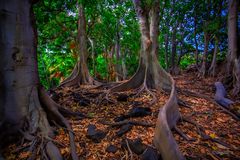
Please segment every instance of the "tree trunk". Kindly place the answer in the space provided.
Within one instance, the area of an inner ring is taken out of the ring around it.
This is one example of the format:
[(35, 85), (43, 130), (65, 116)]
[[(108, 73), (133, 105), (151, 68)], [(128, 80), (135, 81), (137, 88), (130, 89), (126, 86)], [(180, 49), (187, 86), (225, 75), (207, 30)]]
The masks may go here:
[(78, 5), (78, 17), (79, 15), (78, 24), (78, 37), (77, 37), (79, 53), (79, 59), (72, 72), (70, 76), (63, 81), (60, 85), (60, 87), (62, 86), (66, 87), (67, 86), (82, 85), (87, 84), (92, 85), (96, 84), (97, 85), (101, 83), (96, 81), (91, 77), (87, 64), (87, 55), (88, 57), (87, 48), (87, 40), (86, 23), (86, 19), (84, 11), (84, 7), (81, 2)]
[(197, 34), (197, 17), (195, 14), (194, 19), (194, 41), (196, 49), (195, 54), (196, 66), (198, 66), (198, 62), (199, 58), (198, 59), (199, 53), (198, 49)]
[(114, 64), (114, 57), (115, 49), (115, 45), (113, 45), (110, 47), (110, 51), (108, 56), (107, 54), (107, 58), (108, 72), (108, 81), (116, 81), (116, 72)]
[(205, 30), (204, 35), (204, 51), (202, 59), (202, 63), (200, 71), (200, 75), (203, 76), (207, 75), (206, 74), (206, 70), (207, 56), (208, 52), (209, 40), (209, 35)]
[(92, 57), (92, 63), (93, 71), (94, 79), (96, 75), (96, 71), (95, 58), (94, 45), (94, 41), (92, 39), (88, 38), (91, 45), (92, 50), (91, 48), (92, 51), (91, 55)]
[(176, 64), (175, 65), (176, 57), (176, 48), (177, 44), (176, 40), (177, 26), (177, 25), (173, 27), (172, 38), (172, 47), (171, 54), (172, 52), (171, 57), (171, 73), (174, 74), (175, 74)]
[(213, 57), (211, 65), (209, 69), (209, 75), (214, 77), (216, 73), (216, 70), (215, 72), (216, 68), (217, 54), (219, 50), (218, 48), (219, 42), (218, 38), (216, 36), (215, 38), (215, 45), (214, 50)]
[[(0, 138), (1, 144), (1, 148), (11, 135), (20, 136), (29, 141), (37, 140), (42, 143), (43, 152), (51, 159), (62, 159), (59, 151), (49, 138), (53, 136), (53, 131), (49, 124), (49, 121), (54, 121), (63, 126), (69, 130), (72, 158), (74, 160), (78, 159), (75, 148), (74, 137), (69, 124), (62, 115), (58, 112), (58, 105), (50, 99), (44, 90), (40, 85), (37, 67), (37, 56), (36, 51), (37, 43), (37, 39), (34, 16), (31, 2), (28, 0), (15, 0), (9, 1), (5, 0), (1, 0), (0, 11), (1, 14), (0, 19), (0, 49), (1, 53), (0, 66), (0, 73), (1, 77), (0, 84)], [(38, 134), (40, 138), (36, 137)]]
[(168, 52), (169, 38), (167, 33), (165, 36), (165, 59), (166, 69), (168, 72), (169, 68), (169, 61)]
[(228, 18), (228, 46), (227, 65), (227, 75), (231, 75), (233, 78), (233, 89), (232, 94), (234, 95), (238, 95), (236, 94), (240, 93), (240, 59), (238, 47), (237, 43), (238, 39), (237, 37), (238, 33), (237, 25), (238, 11), (238, 0), (230, 0), (229, 2), (229, 6), (228, 11), (229, 9)]
[(116, 81), (120, 81), (124, 78), (121, 77), (123, 77), (122, 72), (122, 66), (120, 62), (121, 55), (120, 48), (120, 34), (118, 30), (118, 26), (117, 28), (116, 43), (115, 50), (116, 48)]
[(123, 80), (127, 79), (127, 76), (128, 72), (127, 74), (126, 60), (126, 53), (123, 55), (122, 53), (122, 72), (123, 78), (122, 76)]

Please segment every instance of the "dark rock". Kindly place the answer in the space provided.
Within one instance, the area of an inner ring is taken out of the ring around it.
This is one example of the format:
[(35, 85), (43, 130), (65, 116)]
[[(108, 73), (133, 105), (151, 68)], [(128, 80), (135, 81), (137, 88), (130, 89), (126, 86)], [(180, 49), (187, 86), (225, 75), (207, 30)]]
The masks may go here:
[(131, 130), (132, 129), (132, 125), (130, 124), (125, 124), (127, 125), (123, 125), (120, 129), (120, 130), (116, 132), (116, 134), (119, 138), (120, 137), (124, 134)]
[(80, 106), (85, 106), (83, 107), (88, 106), (90, 105), (90, 100), (86, 99), (83, 99), (78, 102)]
[(161, 156), (157, 153), (157, 150), (156, 150), (151, 147), (147, 147), (146, 151), (142, 153), (144, 154), (141, 155), (141, 160), (162, 160)]
[(131, 109), (128, 114), (129, 117), (143, 117), (149, 115), (151, 115), (151, 109), (146, 107), (135, 107)]
[(131, 117), (143, 117), (149, 115), (151, 115), (151, 109), (146, 107), (133, 107), (128, 113), (127, 115), (122, 115), (118, 117), (117, 116), (114, 120), (115, 122), (119, 122)]
[(115, 118), (114, 120), (115, 122), (119, 122), (124, 120), (128, 118), (129, 117), (125, 115), (121, 115), (121, 116)]
[[(141, 139), (139, 138), (133, 140), (127, 139), (130, 149), (135, 153), (135, 154), (140, 155), (144, 152), (147, 147), (145, 144), (143, 144)], [(121, 147), (125, 149), (129, 149), (127, 147), (126, 140), (123, 140), (121, 144)]]
[(109, 145), (106, 149), (106, 152), (112, 153), (116, 153), (118, 149), (117, 147), (113, 145)]
[(100, 130), (97, 130), (95, 125), (90, 124), (89, 126), (88, 124), (87, 137), (87, 138), (91, 139), (94, 143), (100, 143), (103, 138), (105, 138), (106, 134), (106, 133)]
[(128, 100), (129, 96), (125, 94), (119, 94), (117, 98), (117, 101), (124, 102), (126, 102)]
[(85, 106), (83, 107), (88, 106), (89, 106), (91, 102), (89, 101), (91, 100), (87, 99), (80, 94), (78, 93), (72, 93), (72, 97), (74, 98), (74, 102), (78, 103), (80, 106)]

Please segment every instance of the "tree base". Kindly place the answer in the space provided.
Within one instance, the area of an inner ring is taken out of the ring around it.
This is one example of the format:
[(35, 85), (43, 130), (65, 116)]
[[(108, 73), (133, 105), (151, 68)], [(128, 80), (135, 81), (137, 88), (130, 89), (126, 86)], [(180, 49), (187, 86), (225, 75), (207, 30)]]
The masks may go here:
[[(32, 154), (30, 158), (35, 160), (39, 153), (42, 159), (55, 159), (60, 160), (64, 158), (61, 155), (59, 150), (54, 143), (58, 143), (51, 138), (54, 136), (52, 127), (48, 123), (53, 122), (61, 126), (67, 130), (69, 134), (70, 145), (71, 149), (71, 155), (73, 160), (78, 160), (78, 157), (76, 153), (76, 149), (74, 139), (74, 135), (70, 125), (66, 119), (61, 114), (58, 109), (60, 106), (53, 101), (47, 94), (43, 87), (34, 87), (31, 92), (31, 96), (29, 104), (29, 109), (26, 117), (24, 117), (24, 124), (16, 126), (17, 130), (13, 131), (19, 136), (19, 132), (22, 137), (22, 142), (26, 141), (30, 141), (28, 149)], [(1, 130), (4, 129), (7, 131), (11, 130), (13, 128), (6, 122), (2, 122), (4, 123), (0, 126)], [(4, 132), (5, 134), (0, 133), (0, 140), (5, 139), (5, 136), (9, 138), (8, 132)]]
[(144, 91), (148, 92), (153, 98), (152, 102), (157, 100), (154, 94), (149, 90), (151, 89), (162, 90), (167, 91), (170, 95), (169, 99), (165, 105), (161, 107), (159, 112), (155, 131), (154, 142), (155, 146), (161, 154), (164, 159), (176, 160), (177, 159), (184, 159), (172, 134), (171, 131), (175, 126), (180, 117), (180, 113), (179, 112), (176, 92), (175, 83), (172, 77), (166, 72), (162, 69), (157, 60), (153, 60), (153, 62), (151, 66), (144, 64), (140, 62), (140, 66), (135, 75), (131, 79), (112, 88), (107, 91), (107, 100), (109, 94), (116, 92), (121, 92), (133, 89), (139, 89), (138, 94)]

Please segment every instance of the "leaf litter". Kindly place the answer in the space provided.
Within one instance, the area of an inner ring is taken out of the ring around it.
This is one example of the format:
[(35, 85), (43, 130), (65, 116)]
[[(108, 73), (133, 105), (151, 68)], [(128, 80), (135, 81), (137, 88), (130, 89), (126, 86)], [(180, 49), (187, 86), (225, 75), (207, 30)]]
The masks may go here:
[[(68, 118), (71, 124), (74, 132), (78, 155), (84, 159), (89, 160), (131, 159), (129, 151), (121, 147), (122, 142), (127, 138), (132, 140), (140, 138), (144, 144), (152, 146), (152, 144), (157, 116), (160, 107), (164, 105), (168, 99), (168, 95), (164, 92), (156, 93), (158, 101), (155, 105), (148, 105), (152, 97), (145, 92), (137, 97), (133, 97), (133, 91), (123, 93), (128, 96), (122, 101), (111, 102), (104, 100), (99, 103), (99, 97), (104, 91), (100, 89), (95, 89), (90, 86), (81, 86), (81, 88), (63, 88), (56, 91), (53, 99), (63, 106), (75, 112), (80, 112), (89, 118), (78, 119), (80, 118)], [(204, 133), (211, 138), (203, 138), (199, 133), (197, 127), (193, 125), (180, 120), (177, 125), (189, 138), (193, 138), (195, 140), (187, 141), (173, 130), (173, 134), (183, 155), (188, 159), (211, 159), (215, 160), (222, 159), (240, 159), (240, 122), (235, 120), (229, 115), (223, 112), (217, 105), (210, 102), (206, 99), (183, 95), (178, 92), (178, 97), (190, 106), (190, 108), (181, 106), (179, 107), (181, 115), (195, 122), (204, 129)], [(204, 79), (198, 78), (193, 74), (188, 73), (174, 77), (177, 83), (177, 87), (206, 95), (210, 97), (214, 97), (214, 78), (206, 78)], [(133, 107), (147, 107), (151, 108), (151, 114), (143, 117), (129, 117), (125, 120), (148, 123), (154, 125), (150, 127), (133, 125), (132, 128), (120, 137), (116, 135), (121, 127), (111, 127), (104, 122), (113, 123), (116, 118), (127, 114)], [(58, 129), (55, 141), (63, 145), (58, 145), (61, 153), (66, 159), (70, 159), (69, 141), (67, 133), (64, 129)], [(17, 145), (14, 144), (7, 147), (4, 153), (8, 160), (18, 159), (22, 160), (26, 159), (32, 154), (23, 149), (19, 151)], [(106, 133), (106, 136), (98, 143), (94, 142), (86, 136), (90, 124), (95, 125), (97, 129)], [(114, 153), (105, 151), (109, 146), (113, 146), (118, 150)], [(110, 96), (110, 98), (116, 100), (119, 93)], [(133, 159), (139, 159), (141, 158), (133, 153)]]

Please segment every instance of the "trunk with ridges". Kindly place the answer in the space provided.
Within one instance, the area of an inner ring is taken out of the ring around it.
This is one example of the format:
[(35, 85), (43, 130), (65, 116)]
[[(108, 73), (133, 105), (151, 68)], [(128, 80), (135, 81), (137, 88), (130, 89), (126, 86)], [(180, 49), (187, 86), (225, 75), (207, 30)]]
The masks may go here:
[(79, 2), (78, 13), (79, 11), (78, 17), (79, 15), (78, 24), (78, 35), (77, 39), (78, 45), (79, 55), (79, 59), (72, 72), (70, 76), (63, 81), (60, 85), (60, 87), (67, 87), (71, 86), (87, 84), (92, 85), (100, 85), (101, 83), (93, 79), (94, 78), (90, 75), (89, 70), (87, 64), (87, 55), (88, 57), (87, 48), (87, 40), (86, 23), (86, 19), (84, 11), (84, 6), (80, 3)]
[[(0, 149), (4, 145), (8, 143), (12, 136), (18, 137), (30, 141), (38, 141), (41, 146), (39, 147), (44, 152), (49, 153), (48, 147), (54, 149), (54, 150), (49, 158), (54, 157), (63, 157), (58, 153), (60, 153), (56, 146), (52, 143), (50, 143), (51, 139), (54, 135), (53, 130), (49, 124), (49, 121), (53, 121), (71, 130), (70, 126), (66, 119), (58, 112), (58, 105), (50, 99), (50, 98), (41, 86), (39, 80), (37, 66), (37, 55), (36, 51), (37, 43), (37, 39), (34, 16), (32, 9), (32, 3), (28, 0), (16, 0), (8, 1), (1, 1), (0, 10), (1, 14), (0, 19), (0, 52), (1, 50), (0, 71), (1, 78), (0, 85), (0, 130), (1, 130), (0, 137), (1, 144)], [(77, 160), (78, 159), (75, 148), (74, 137), (71, 132), (70, 137), (72, 159)], [(29, 149), (34, 153), (39, 148)], [(45, 149), (45, 144), (49, 144)], [(36, 158), (32, 157), (30, 158), (34, 159)], [(37, 134), (40, 138), (36, 136)]]

